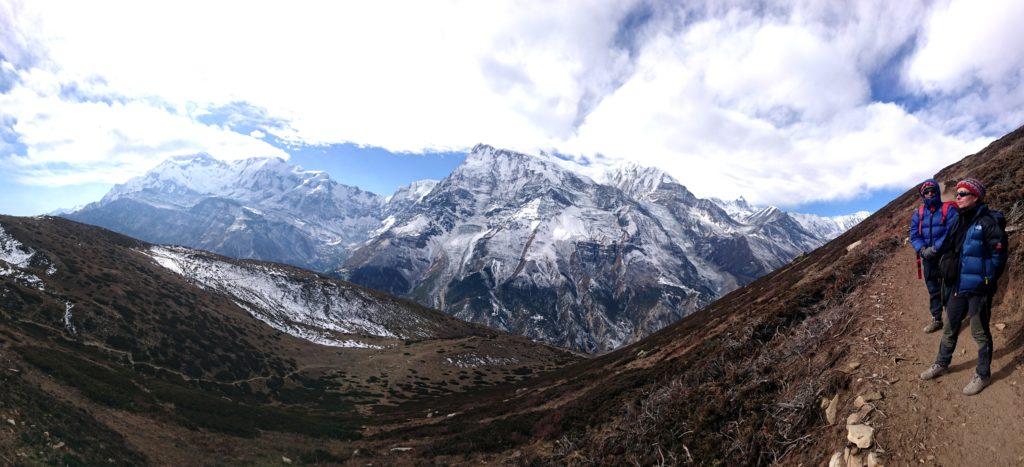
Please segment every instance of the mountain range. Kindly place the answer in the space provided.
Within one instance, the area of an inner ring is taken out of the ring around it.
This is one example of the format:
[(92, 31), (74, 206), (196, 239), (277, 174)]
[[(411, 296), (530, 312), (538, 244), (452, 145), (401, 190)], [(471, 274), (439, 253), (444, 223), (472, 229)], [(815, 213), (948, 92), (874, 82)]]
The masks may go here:
[(64, 217), (100, 226), (155, 243), (180, 245), (230, 256), (284, 263), (327, 273), (438, 308), (458, 318), (581, 351), (600, 353), (639, 339), (833, 238), (867, 214), (832, 218), (790, 213), (771, 207), (754, 207), (745, 202), (698, 198), (672, 177), (655, 168), (623, 164), (592, 180), (552, 156), (529, 155), (478, 144), (448, 178), (414, 182), (385, 197), (332, 181), (326, 173), (303, 170), (280, 159), (250, 159), (226, 163), (204, 154), (171, 158), (146, 174), (113, 188), (104, 198)]
[[(917, 376), (934, 355), (934, 336), (920, 333), (928, 294), (915, 273), (914, 253), (906, 244), (907, 220), (921, 200), (913, 187), (849, 231), (635, 343), (584, 360), (565, 350), (460, 320), (410, 301), (292, 266), (232, 258), (179, 246), (155, 245), (100, 228), (56, 217), (0, 218), (0, 461), (14, 465), (174, 464), (514, 464), (519, 465), (608, 464), (849, 465), (918, 463), (1012, 465), (1024, 456), (1019, 434), (1024, 425), (1016, 410), (1024, 351), (1022, 226), (1024, 222), (1024, 127), (936, 174), (946, 200), (965, 176), (986, 180), (986, 204), (1005, 215), (1009, 257), (992, 304), (993, 376), (982, 395), (962, 400), (961, 387), (975, 372), (973, 352), (957, 352), (946, 376), (922, 383)], [(588, 184), (576, 201), (581, 213), (592, 199), (627, 200), (626, 220), (637, 222), (639, 209), (669, 197), (663, 193), (639, 202), (617, 187), (606, 198), (594, 197)], [(735, 221), (742, 203), (711, 203)], [(537, 207), (555, 218), (563, 214), (543, 204), (558, 197), (549, 193)], [(757, 220), (780, 217), (767, 209), (749, 209)], [(684, 195), (661, 177), (656, 190)], [(444, 180), (417, 201), (429, 202)], [(405, 222), (397, 218), (380, 235)], [(742, 232), (764, 232), (747, 223)]]

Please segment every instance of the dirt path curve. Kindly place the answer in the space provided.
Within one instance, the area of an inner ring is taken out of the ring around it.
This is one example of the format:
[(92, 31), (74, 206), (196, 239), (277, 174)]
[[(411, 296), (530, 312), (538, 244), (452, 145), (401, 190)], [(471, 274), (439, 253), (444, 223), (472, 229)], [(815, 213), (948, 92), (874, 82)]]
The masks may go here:
[[(991, 385), (977, 396), (965, 397), (960, 392), (974, 374), (978, 349), (965, 322), (949, 373), (934, 381), (921, 381), (917, 376), (935, 360), (941, 333), (924, 334), (921, 329), (928, 321), (926, 286), (917, 277), (915, 255), (908, 245), (881, 264), (875, 280), (859, 292), (860, 330), (851, 341), (850, 362), (862, 362), (854, 372), (851, 393), (847, 394), (845, 410), (840, 412), (839, 424), (843, 424), (852, 409), (851, 399), (868, 391), (879, 390), (884, 396), (869, 420), (876, 430), (877, 446), (887, 451), (889, 465), (925, 464), (930, 465), (1024, 465), (1024, 309), (1021, 305), (1022, 290), (996, 295), (992, 319), (994, 350)], [(996, 324), (1005, 324), (1004, 330), (997, 330)]]

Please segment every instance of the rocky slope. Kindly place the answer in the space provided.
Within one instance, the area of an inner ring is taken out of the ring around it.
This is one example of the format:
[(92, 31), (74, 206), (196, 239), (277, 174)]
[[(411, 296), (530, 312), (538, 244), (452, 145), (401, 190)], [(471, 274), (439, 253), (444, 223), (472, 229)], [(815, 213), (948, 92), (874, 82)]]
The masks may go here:
[(451, 175), (431, 187), (417, 202), (393, 213), (379, 231), (352, 254), (339, 273), (357, 283), (410, 298), (443, 310), (459, 318), (582, 351), (603, 352), (641, 338), (710, 303), (713, 299), (778, 267), (827, 241), (821, 228), (812, 233), (786, 213), (773, 207), (731, 214), (717, 202), (698, 198), (661, 170), (630, 165), (609, 172), (600, 183), (565, 168), (557, 160), (478, 145)]

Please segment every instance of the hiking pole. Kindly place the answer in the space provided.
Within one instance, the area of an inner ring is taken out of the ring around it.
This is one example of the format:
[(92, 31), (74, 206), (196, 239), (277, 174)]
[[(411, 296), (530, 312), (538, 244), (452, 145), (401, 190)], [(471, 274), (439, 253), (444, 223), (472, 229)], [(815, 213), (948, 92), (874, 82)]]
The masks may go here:
[(916, 260), (917, 266), (917, 276), (919, 280), (923, 279), (922, 266), (922, 259), (920, 254), (917, 254)]

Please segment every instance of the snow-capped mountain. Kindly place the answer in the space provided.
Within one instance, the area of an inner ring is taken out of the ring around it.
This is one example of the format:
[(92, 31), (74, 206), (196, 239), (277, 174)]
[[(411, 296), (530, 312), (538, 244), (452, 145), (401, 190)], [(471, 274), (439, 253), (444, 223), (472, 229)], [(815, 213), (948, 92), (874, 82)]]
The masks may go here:
[(659, 169), (628, 165), (610, 171), (599, 182), (570, 170), (552, 157), (527, 155), (479, 144), (450, 176), (435, 184), (413, 206), (392, 212), (382, 227), (347, 260), (340, 274), (358, 283), (408, 297), (448, 312), (460, 318), (583, 351), (600, 352), (632, 342), (692, 312), (725, 293), (784, 264), (828, 240), (809, 231), (783, 211), (773, 207), (731, 212), (716, 202), (699, 198)]
[(534, 156), (478, 145), (452, 174), (442, 180), (421, 180), (401, 188), (387, 198), (334, 182), (323, 172), (303, 170), (280, 159), (249, 159), (226, 163), (203, 154), (171, 158), (144, 175), (114, 187), (103, 199), (65, 217), (102, 226), (151, 242), (204, 249), (232, 257), (269, 260), (337, 274), (364, 285), (411, 298), (467, 320), (579, 350), (598, 353), (637, 340), (827, 241), (858, 220), (856, 215), (840, 218), (790, 214), (773, 207), (754, 207), (741, 198), (734, 201), (700, 199), (662, 170), (628, 163), (591, 179), (551, 155)]
[(568, 347), (590, 351), (602, 351), (622, 345), (674, 321), (717, 296), (712, 283), (700, 275), (695, 265), (642, 206), (618, 189), (566, 170), (550, 160), (480, 145), (471, 152), (464, 163), (413, 207), (396, 215), (393, 224), (355, 251), (346, 263), (344, 273), (354, 282), (412, 298), (446, 311), (459, 318)]
[(229, 162), (220, 161), (204, 154), (171, 158), (144, 175), (114, 187), (103, 199), (65, 217), (101, 226), (148, 241), (200, 248), (238, 258), (261, 259), (292, 264), (317, 270), (326, 270), (341, 264), (353, 245), (363, 242), (372, 230), (379, 227), (384, 200), (378, 195), (335, 182), (324, 172), (303, 170), (280, 159), (258, 158)]
[[(785, 213), (816, 238), (823, 240), (830, 240), (838, 236), (867, 218), (871, 214), (866, 211), (859, 211), (851, 214), (834, 216), (823, 216), (794, 212)], [(742, 196), (735, 200), (727, 201), (716, 198), (710, 199), (736, 219), (747, 219), (755, 216), (766, 208), (750, 205)]]
[(868, 217), (870, 213), (866, 211), (859, 211), (851, 214), (826, 217), (809, 214), (795, 213), (789, 214), (808, 231), (821, 238), (834, 238), (845, 232)]

